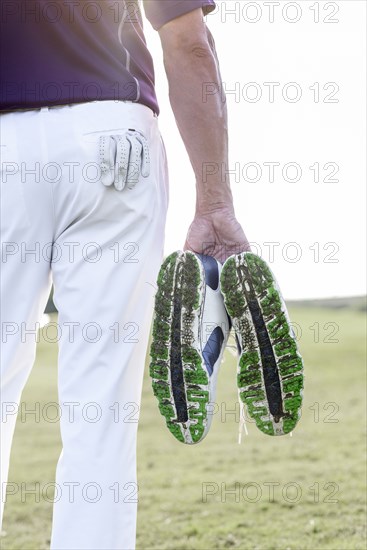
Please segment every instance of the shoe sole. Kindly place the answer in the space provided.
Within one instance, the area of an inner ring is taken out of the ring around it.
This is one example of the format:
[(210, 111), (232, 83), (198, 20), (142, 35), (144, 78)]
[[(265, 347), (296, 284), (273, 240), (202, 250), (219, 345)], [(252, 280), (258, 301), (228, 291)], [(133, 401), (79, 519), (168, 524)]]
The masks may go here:
[(290, 322), (285, 304), (275, 278), (268, 266), (260, 257), (248, 252), (228, 258), (224, 264), (220, 278), (221, 288), (227, 310), (232, 320), (241, 349), (237, 373), (237, 380), (240, 399), (246, 404), (250, 416), (262, 432), (269, 435), (282, 435), (291, 432), (299, 420), (302, 402), (303, 378), (303, 361), (298, 351), (296, 340)]
[(149, 370), (152, 381), (153, 391), (158, 400), (160, 412), (165, 418), (168, 428), (178, 441), (190, 444), (200, 442), (208, 428), (209, 378), (199, 347), (197, 335), (205, 294), (205, 272), (200, 260), (192, 252), (175, 252), (166, 258), (161, 267), (158, 277), (158, 289), (156, 294), (152, 341), (150, 352), (151, 360)]

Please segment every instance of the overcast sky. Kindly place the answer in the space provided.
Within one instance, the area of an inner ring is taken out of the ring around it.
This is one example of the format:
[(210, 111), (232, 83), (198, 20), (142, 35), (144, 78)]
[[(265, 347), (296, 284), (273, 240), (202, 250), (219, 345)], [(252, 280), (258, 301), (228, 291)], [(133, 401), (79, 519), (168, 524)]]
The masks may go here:
[[(366, 265), (365, 80), (365, 1), (314, 2), (303, 1), (253, 2), (225, 0), (217, 2), (218, 10), (207, 18), (207, 23), (215, 39), (223, 81), (228, 93), (230, 140), (230, 167), (234, 172), (232, 183), (237, 216), (256, 251), (271, 264), (286, 298), (306, 298), (365, 294)], [(160, 126), (167, 148), (170, 172), (170, 203), (166, 235), (166, 254), (182, 247), (194, 210), (194, 179), (188, 158), (177, 131), (169, 104), (159, 37), (146, 20), (145, 27), (148, 44), (155, 61), (158, 95), (161, 109)]]

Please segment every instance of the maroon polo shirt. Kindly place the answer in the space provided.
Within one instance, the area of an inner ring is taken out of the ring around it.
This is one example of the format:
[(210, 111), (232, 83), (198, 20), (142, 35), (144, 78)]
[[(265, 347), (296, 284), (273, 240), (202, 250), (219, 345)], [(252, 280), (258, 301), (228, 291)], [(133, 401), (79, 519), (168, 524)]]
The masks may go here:
[[(143, 29), (143, 21), (138, 0), (1, 0), (0, 59), (0, 111), (33, 108), (98, 100), (127, 100), (144, 104), (159, 115), (159, 110), (154, 85), (154, 72), (153, 61), (147, 47)], [(145, 15), (156, 30), (168, 21), (201, 7), (205, 15), (215, 8), (215, 0), (143, 0)]]

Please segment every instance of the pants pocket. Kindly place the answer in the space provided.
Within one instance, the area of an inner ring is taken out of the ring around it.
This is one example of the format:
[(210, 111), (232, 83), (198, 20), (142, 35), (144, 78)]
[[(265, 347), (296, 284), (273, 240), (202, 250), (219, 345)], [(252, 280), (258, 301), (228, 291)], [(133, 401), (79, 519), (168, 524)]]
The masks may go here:
[(16, 136), (14, 130), (7, 131), (2, 122), (1, 127), (1, 131), (3, 138), (0, 147), (0, 186), (1, 228), (2, 240), (6, 240), (15, 235), (20, 235), (19, 231), (27, 228), (30, 224), (24, 193), (24, 187), (27, 183), (22, 174), (22, 165), (17, 145)]

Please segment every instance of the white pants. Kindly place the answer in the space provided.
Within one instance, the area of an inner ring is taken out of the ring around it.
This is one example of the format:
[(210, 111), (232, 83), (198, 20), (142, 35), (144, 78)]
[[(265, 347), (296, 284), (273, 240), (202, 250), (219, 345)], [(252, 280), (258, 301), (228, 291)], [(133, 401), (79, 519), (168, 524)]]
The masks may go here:
[[(59, 348), (58, 383), (60, 425), (63, 448), (57, 464), (51, 545), (51, 549), (131, 549), (135, 547), (137, 499), (136, 463), (136, 437), (142, 382), (157, 276), (163, 254), (164, 233), (168, 200), (168, 176), (164, 145), (159, 131), (157, 118), (147, 106), (127, 102), (99, 101), (88, 103), (0, 114), (1, 134), (1, 229), (2, 247), (1, 270), (1, 412), (1, 513), (3, 512), (11, 446), (21, 394), (34, 362), (36, 345), (35, 328), (44, 310), (52, 282), (54, 286), (54, 301), (59, 312), (58, 323)], [(122, 134), (129, 128), (142, 132), (148, 141), (150, 156), (150, 176), (140, 178), (134, 188), (117, 191), (114, 186), (106, 187), (100, 182), (99, 136)]]

